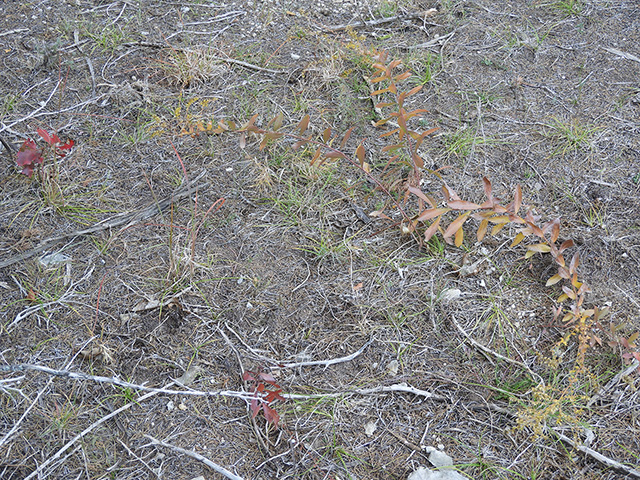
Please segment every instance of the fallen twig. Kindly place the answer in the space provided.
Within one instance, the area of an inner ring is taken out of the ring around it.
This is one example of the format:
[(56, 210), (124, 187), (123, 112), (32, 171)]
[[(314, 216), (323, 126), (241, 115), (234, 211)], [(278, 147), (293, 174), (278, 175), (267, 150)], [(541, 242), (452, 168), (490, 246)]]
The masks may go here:
[(342, 357), (333, 359), (325, 360), (312, 361), (292, 363), (286, 364), (281, 364), (271, 368), (275, 369), (296, 368), (298, 367), (317, 366), (323, 366), (327, 368), (331, 365), (342, 363), (352, 360), (358, 356), (372, 343), (374, 339), (372, 338), (367, 342), (358, 350), (349, 355)]
[(481, 344), (476, 341), (462, 328), (453, 315), (451, 315), (452, 321), (456, 327), (471, 344), (482, 351), (491, 355), (499, 359), (524, 369), (531, 375), (537, 378), (540, 384), (544, 386), (544, 380), (537, 374), (530, 369), (527, 365), (522, 362), (518, 361), (502, 355)]
[(136, 390), (173, 395), (196, 396), (221, 396), (238, 398), (250, 401), (255, 399), (255, 394), (239, 391), (226, 390), (204, 391), (194, 390), (190, 389), (186, 390), (175, 390), (167, 388), (176, 382), (172, 382), (163, 388), (150, 387), (121, 380), (115, 377), (94, 376), (80, 372), (75, 372), (67, 370), (58, 370), (39, 365), (29, 364), (12, 365), (0, 366), (0, 371), (8, 372), (27, 371), (37, 371), (52, 375), (78, 380), (87, 380), (102, 383), (106, 383)]
[(163, 210), (176, 201), (189, 196), (196, 190), (204, 188), (208, 186), (208, 182), (196, 184), (206, 173), (204, 170), (200, 175), (189, 183), (186, 188), (181, 189), (165, 199), (151, 205), (141, 210), (116, 215), (98, 223), (91, 227), (47, 239), (42, 242), (37, 246), (30, 250), (2, 261), (0, 261), (0, 268), (6, 267), (30, 258), (52, 247), (62, 241), (80, 236), (91, 234), (127, 224), (134, 224), (151, 217)]
[(610, 458), (605, 456), (598, 452), (588, 447), (579, 444), (570, 438), (562, 434), (551, 428), (547, 427), (544, 429), (549, 433), (551, 433), (564, 442), (588, 456), (612, 469), (625, 472), (625, 474), (630, 475), (636, 478), (640, 478), (640, 471), (631, 467), (625, 465)]
[(436, 45), (443, 41), (447, 40), (455, 34), (455, 30), (445, 35), (436, 37), (426, 42), (420, 44), (408, 46), (407, 49), (424, 48), (428, 48)]
[(42, 478), (40, 475), (43, 470), (50, 464), (56, 460), (73, 445), (87, 434), (102, 424), (136, 404), (158, 393), (154, 391), (142, 396), (134, 402), (127, 403), (121, 407), (97, 421), (78, 434), (71, 440), (64, 445), (60, 450), (41, 464), (28, 476), (23, 480), (29, 480), (35, 477)]
[(151, 441), (151, 445), (159, 445), (191, 457), (205, 464), (218, 473), (232, 480), (243, 480), (243, 479), (226, 469), (214, 463), (207, 458), (193, 451), (184, 449), (159, 440), (149, 435), (143, 435)]
[(355, 389), (339, 392), (333, 392), (329, 393), (304, 395), (300, 394), (282, 394), (283, 397), (287, 399), (302, 399), (322, 398), (343, 396), (352, 394), (367, 395), (382, 393), (390, 393), (394, 392), (409, 393), (427, 398), (436, 401), (444, 401), (451, 402), (448, 398), (440, 395), (434, 394), (430, 392), (416, 388), (405, 383), (401, 383), (387, 386), (381, 386), (365, 389)]
[(633, 61), (640, 62), (640, 58), (634, 55), (614, 48), (606, 47), (600, 47), (607, 51), (611, 53)]
[(604, 396), (608, 390), (612, 389), (621, 379), (623, 377), (630, 375), (633, 371), (637, 369), (640, 363), (637, 359), (633, 359), (635, 360), (626, 368), (622, 371), (617, 374), (591, 398), (587, 404), (587, 407), (591, 407), (594, 403)]
[(329, 31), (334, 31), (343, 30), (349, 28), (360, 28), (376, 26), (401, 21), (409, 20), (431, 16), (437, 13), (437, 9), (433, 8), (424, 11), (410, 14), (393, 16), (369, 21), (360, 21), (326, 27), (323, 29)]
[[(226, 58), (212, 55), (208, 57), (213, 60), (219, 61), (244, 67), (253, 70), (276, 74), (282, 74), (289, 73), (289, 71), (285, 69), (280, 70), (276, 70), (258, 66), (247, 62), (230, 58)], [(121, 45), (125, 46), (137, 46), (162, 49), (169, 48), (176, 51), (187, 52), (192, 50), (173, 47), (169, 47), (166, 45), (148, 42), (129, 42)]]

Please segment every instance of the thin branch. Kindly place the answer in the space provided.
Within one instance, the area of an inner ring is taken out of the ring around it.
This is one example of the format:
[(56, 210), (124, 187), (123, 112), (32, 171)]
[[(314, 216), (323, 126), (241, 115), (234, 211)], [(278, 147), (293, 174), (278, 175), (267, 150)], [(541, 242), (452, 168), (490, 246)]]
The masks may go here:
[[(210, 59), (236, 65), (249, 69), (268, 73), (281, 74), (289, 73), (287, 69), (277, 70), (262, 67), (239, 60), (210, 55)], [(128, 42), (121, 45), (126, 46), (138, 46), (143, 47), (164, 49), (169, 48), (176, 51), (187, 52), (191, 52), (192, 50), (173, 47), (169, 47), (166, 45), (148, 42)]]
[(283, 394), (281, 395), (287, 399), (302, 399), (325, 398), (338, 397), (352, 394), (365, 395), (369, 395), (383, 393), (394, 393), (392, 392), (408, 393), (424, 397), (436, 401), (443, 401), (450, 402), (449, 398), (416, 388), (405, 383), (401, 383), (387, 386), (381, 386), (365, 389), (354, 389), (340, 392), (336, 392), (321, 394), (312, 394), (308, 395), (298, 394)]
[(326, 27), (323, 30), (330, 31), (337, 31), (349, 28), (358, 28), (373, 27), (389, 23), (398, 22), (431, 16), (437, 13), (437, 9), (433, 8), (428, 9), (428, 10), (411, 14), (394, 16), (368, 21), (360, 21)]
[(0, 447), (2, 447), (18, 429), (20, 425), (34, 406), (38, 403), (40, 398), (48, 388), (54, 378), (50, 378), (46, 385), (42, 388), (33, 401), (18, 420), (13, 426), (0, 441)]
[(41, 244), (23, 253), (2, 261), (0, 261), (0, 269), (28, 259), (52, 247), (61, 241), (106, 230), (126, 224), (134, 224), (151, 217), (163, 210), (176, 201), (189, 196), (197, 189), (201, 189), (209, 186), (208, 182), (197, 185), (197, 181), (201, 179), (206, 172), (204, 170), (199, 176), (188, 184), (186, 188), (178, 191), (169, 197), (157, 203), (154, 203), (141, 210), (116, 215), (98, 223), (91, 227), (44, 240)]
[[(77, 435), (60, 449), (57, 453), (50, 457), (36, 468), (31, 474), (23, 480), (29, 480), (37, 476), (41, 478), (40, 474), (49, 464), (61, 457), (61, 455), (87, 434), (102, 424), (136, 404), (160, 392), (153, 391), (141, 397), (134, 402), (128, 403), (102, 418), (88, 427)], [(173, 382), (169, 385), (168, 386), (173, 385)]]
[(604, 386), (591, 398), (587, 404), (587, 407), (591, 407), (594, 403), (604, 396), (608, 390), (612, 389), (623, 377), (630, 375), (633, 371), (637, 369), (640, 363), (637, 359), (633, 359), (635, 360), (626, 368), (622, 371), (617, 374)]
[(480, 350), (508, 363), (515, 365), (526, 370), (529, 374), (538, 379), (539, 383), (544, 386), (544, 381), (541, 376), (532, 371), (529, 366), (521, 362), (502, 355), (487, 347), (481, 344), (475, 340), (462, 328), (453, 315), (451, 315), (452, 321), (456, 327), (471, 344)]
[(193, 451), (184, 449), (168, 443), (159, 440), (149, 435), (143, 435), (150, 440), (152, 445), (159, 445), (173, 450), (177, 452), (191, 457), (203, 463), (218, 473), (219, 473), (229, 479), (234, 480), (243, 480), (243, 478), (238, 476), (226, 469), (214, 463), (207, 458)]
[(325, 360), (312, 361), (292, 363), (286, 364), (281, 364), (271, 368), (278, 369), (293, 368), (311, 366), (323, 366), (327, 368), (331, 365), (347, 362), (355, 358), (364, 352), (365, 349), (372, 343), (374, 339), (372, 338), (367, 342), (358, 350), (349, 355), (342, 357), (333, 359)]
[(74, 372), (67, 370), (56, 370), (45, 366), (29, 364), (19, 364), (15, 365), (0, 366), (0, 371), (6, 372), (29, 371), (37, 371), (52, 375), (78, 380), (85, 380), (116, 385), (121, 387), (154, 393), (159, 393), (173, 395), (198, 396), (223, 396), (243, 399), (249, 401), (255, 399), (255, 394), (250, 394), (246, 392), (227, 390), (206, 391), (192, 390), (174, 390), (166, 387), (175, 384), (173, 382), (165, 387), (161, 388), (150, 387), (121, 380), (115, 377), (96, 376), (78, 372)]
[(623, 472), (626, 474), (640, 479), (640, 471), (631, 467), (625, 465), (610, 458), (605, 456), (598, 452), (586, 446), (578, 444), (570, 438), (562, 434), (551, 428), (546, 427), (545, 430), (554, 435), (562, 441), (570, 445), (574, 448), (580, 451), (586, 455), (603, 464), (610, 468)]

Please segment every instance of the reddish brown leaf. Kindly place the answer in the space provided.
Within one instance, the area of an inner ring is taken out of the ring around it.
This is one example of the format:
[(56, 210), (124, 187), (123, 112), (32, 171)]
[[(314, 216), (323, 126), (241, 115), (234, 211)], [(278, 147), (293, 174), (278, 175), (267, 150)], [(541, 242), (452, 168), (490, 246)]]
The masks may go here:
[(575, 245), (574, 244), (573, 240), (569, 239), (569, 240), (564, 241), (559, 248), (559, 252), (561, 253), (568, 248), (569, 248)]
[(308, 128), (310, 120), (310, 117), (307, 113), (299, 123), (298, 126), (299, 131), (299, 135), (303, 135), (304, 133)]
[(517, 185), (513, 201), (514, 207), (513, 213), (517, 214), (522, 204), (522, 190), (520, 185)]
[(310, 163), (310, 165), (312, 165), (313, 167), (314, 164), (320, 156), (322, 152), (322, 147), (318, 147), (315, 152)]
[(425, 242), (428, 242), (433, 236), (438, 231), (440, 222), (442, 217), (440, 216), (435, 220), (425, 232), (425, 236), (424, 237)]
[(423, 87), (423, 85), (419, 85), (406, 92), (406, 95), (407, 97), (412, 95), (420, 91)]
[(352, 133), (355, 127), (352, 127), (348, 129), (343, 138), (340, 144), (340, 149), (344, 149), (344, 148)]
[(355, 154), (356, 152), (356, 157), (357, 157), (359, 161), (361, 166), (364, 164), (365, 158), (365, 149), (361, 143), (357, 148)]
[(412, 152), (412, 159), (414, 163), (414, 165), (418, 168), (423, 168), (424, 166), (424, 162), (422, 158), (417, 154), (414, 152)]
[(464, 223), (467, 219), (471, 212), (467, 212), (462, 214), (452, 222), (448, 226), (443, 235), (443, 238), (447, 239), (455, 234), (462, 227)]
[(429, 209), (422, 212), (415, 220), (418, 222), (423, 222), (442, 215), (451, 210), (447, 208), (436, 208), (434, 209)]
[(579, 255), (577, 251), (573, 256), (568, 267), (570, 272), (573, 274), (576, 270), (579, 264)]
[(462, 200), (452, 200), (447, 202), (448, 206), (453, 209), (460, 210), (475, 210), (480, 208), (480, 205), (470, 202)]
[(407, 71), (403, 73), (395, 76), (394, 75), (394, 80), (398, 82), (404, 81), (405, 80), (411, 77), (412, 73), (411, 71)]

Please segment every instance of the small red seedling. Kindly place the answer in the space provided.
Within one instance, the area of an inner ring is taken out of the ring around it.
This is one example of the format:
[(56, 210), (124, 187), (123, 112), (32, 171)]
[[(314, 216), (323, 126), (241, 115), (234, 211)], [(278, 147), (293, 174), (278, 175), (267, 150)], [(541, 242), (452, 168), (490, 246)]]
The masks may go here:
[(254, 419), (261, 409), (267, 421), (277, 427), (281, 416), (269, 405), (276, 400), (284, 401), (286, 399), (281, 395), (282, 389), (276, 382), (273, 376), (268, 373), (245, 371), (242, 376), (243, 380), (253, 383), (253, 393), (255, 397), (250, 404), (250, 410)]
[(30, 139), (26, 139), (18, 151), (16, 160), (19, 167), (23, 167), (21, 173), (29, 177), (32, 176), (35, 166), (43, 163), (42, 153), (40, 149), (38, 149), (34, 141)]
[[(43, 151), (38, 148), (34, 140), (29, 138), (24, 141), (17, 154), (16, 161), (18, 166), (22, 168), (21, 173), (29, 177), (33, 175), (34, 168), (38, 165), (42, 165), (44, 161), (43, 156)], [(74, 140), (68, 140), (64, 144), (60, 139), (56, 133), (50, 134), (45, 130), (38, 127), (37, 132), (42, 139), (46, 142), (54, 153), (59, 158), (64, 158), (69, 150), (74, 146)]]

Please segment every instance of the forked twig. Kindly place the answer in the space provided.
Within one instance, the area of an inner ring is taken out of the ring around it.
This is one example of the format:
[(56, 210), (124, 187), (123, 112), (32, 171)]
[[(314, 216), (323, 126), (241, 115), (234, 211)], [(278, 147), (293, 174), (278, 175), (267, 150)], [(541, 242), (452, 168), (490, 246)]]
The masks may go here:
[(529, 374), (538, 379), (539, 383), (544, 386), (544, 381), (541, 376), (532, 371), (529, 366), (521, 362), (502, 355), (487, 347), (481, 344), (475, 340), (462, 328), (453, 315), (451, 315), (452, 321), (456, 327), (463, 335), (472, 345), (480, 350), (508, 363), (515, 365), (526, 370)]
[(79, 440), (87, 434), (102, 424), (136, 404), (158, 393), (154, 391), (146, 394), (141, 397), (134, 402), (128, 403), (110, 413), (91, 425), (81, 432), (68, 442), (55, 454), (41, 464), (28, 476), (23, 480), (29, 480), (37, 476), (39, 479), (42, 471), (50, 464), (56, 460)]
[(149, 435), (143, 435), (151, 441), (151, 445), (159, 445), (170, 449), (193, 458), (205, 464), (218, 473), (219, 473), (229, 479), (234, 480), (243, 480), (243, 478), (236, 475), (223, 467), (216, 464), (207, 458), (193, 451), (184, 449), (168, 443), (159, 440)]
[(194, 390), (190, 389), (186, 390), (173, 390), (168, 388), (176, 382), (172, 382), (163, 388), (150, 387), (121, 380), (115, 377), (94, 376), (80, 372), (74, 372), (67, 370), (58, 370), (39, 365), (29, 364), (20, 364), (16, 365), (10, 365), (0, 366), (0, 372), (37, 371), (51, 375), (63, 377), (78, 380), (85, 380), (116, 385), (121, 387), (154, 393), (159, 393), (173, 395), (196, 396), (222, 396), (236, 398), (240, 398), (249, 401), (255, 399), (255, 395), (240, 391), (224, 390), (206, 391)]

